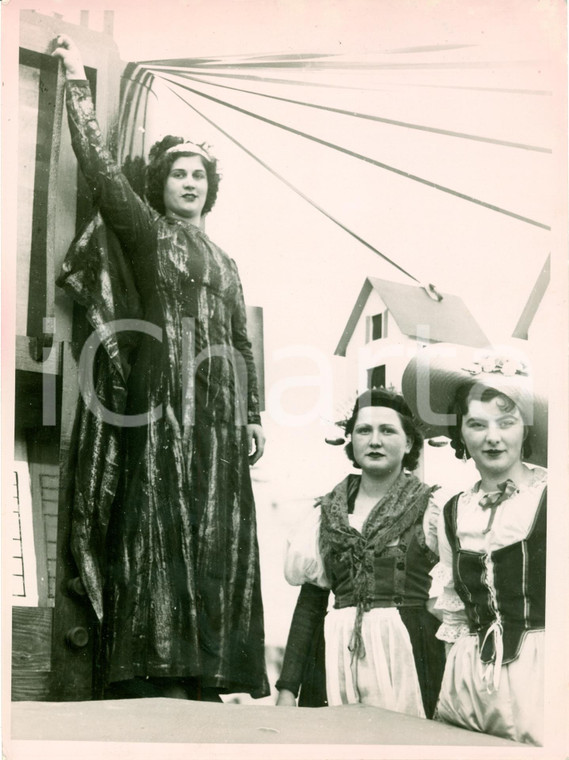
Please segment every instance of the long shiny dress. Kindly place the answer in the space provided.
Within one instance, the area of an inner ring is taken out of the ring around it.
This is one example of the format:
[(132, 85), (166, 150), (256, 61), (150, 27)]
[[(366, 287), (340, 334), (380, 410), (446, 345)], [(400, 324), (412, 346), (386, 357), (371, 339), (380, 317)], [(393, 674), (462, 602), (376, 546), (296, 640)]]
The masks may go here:
[[(108, 514), (99, 515), (93, 483), (75, 482), (73, 551), (93, 605), (102, 622), (104, 678), (106, 684), (138, 677), (200, 677), (203, 685), (227, 692), (247, 692), (258, 698), (269, 693), (264, 656), (264, 634), (255, 510), (248, 463), (247, 423), (260, 423), (256, 374), (246, 324), (246, 314), (237, 265), (196, 226), (160, 216), (137, 196), (103, 144), (87, 81), (74, 81), (67, 84), (67, 107), (73, 147), (105, 225), (117, 238), (133, 273), (144, 320), (129, 326), (139, 338), (125, 390), (125, 415), (143, 415), (143, 424), (107, 431), (109, 460), (114, 455), (116, 475)], [(60, 283), (78, 300), (97, 314), (97, 300), (112, 301), (113, 267), (106, 268), (95, 286), (88, 270), (101, 265), (88, 261), (93, 246), (80, 241), (68, 257)], [(96, 435), (85, 431), (78, 444), (88, 456), (100, 446), (99, 428)], [(106, 500), (108, 488), (98, 487), (100, 496)], [(117, 440), (117, 455), (110, 444)]]

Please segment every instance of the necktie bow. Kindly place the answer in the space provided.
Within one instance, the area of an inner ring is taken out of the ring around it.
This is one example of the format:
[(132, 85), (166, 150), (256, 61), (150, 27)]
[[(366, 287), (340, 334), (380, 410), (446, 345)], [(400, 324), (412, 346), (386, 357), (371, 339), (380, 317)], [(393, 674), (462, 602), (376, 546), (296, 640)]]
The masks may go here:
[(492, 526), (498, 505), (512, 496), (517, 490), (516, 484), (510, 479), (507, 480), (498, 484), (497, 490), (486, 494), (479, 501), (480, 506), (484, 509), (490, 508), (491, 511), (487, 527), (483, 532), (485, 534), (489, 532)]

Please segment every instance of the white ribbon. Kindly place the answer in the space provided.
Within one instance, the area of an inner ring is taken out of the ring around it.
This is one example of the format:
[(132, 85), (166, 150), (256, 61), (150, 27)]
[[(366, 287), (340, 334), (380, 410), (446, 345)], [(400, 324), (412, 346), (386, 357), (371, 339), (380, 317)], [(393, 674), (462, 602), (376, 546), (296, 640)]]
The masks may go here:
[(492, 662), (488, 663), (480, 662), (480, 675), (488, 693), (492, 693), (498, 690), (500, 682), (501, 670), (503, 659), (503, 642), (502, 627), (500, 621), (495, 620), (487, 630), (480, 648), (480, 652), (482, 652), (489, 636), (494, 634), (494, 646), (495, 654)]

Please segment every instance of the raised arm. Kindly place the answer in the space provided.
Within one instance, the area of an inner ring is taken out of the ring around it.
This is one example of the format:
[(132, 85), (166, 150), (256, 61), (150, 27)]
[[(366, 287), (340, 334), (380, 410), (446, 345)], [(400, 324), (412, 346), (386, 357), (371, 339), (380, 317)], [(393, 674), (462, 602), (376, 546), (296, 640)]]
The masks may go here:
[(67, 81), (66, 98), (69, 125), (73, 149), (99, 209), (105, 221), (115, 232), (124, 246), (131, 251), (136, 250), (152, 221), (152, 212), (133, 190), (114, 159), (106, 147), (97, 121), (90, 90), (79, 50), (67, 35), (59, 35), (54, 41), (53, 55), (61, 60)]

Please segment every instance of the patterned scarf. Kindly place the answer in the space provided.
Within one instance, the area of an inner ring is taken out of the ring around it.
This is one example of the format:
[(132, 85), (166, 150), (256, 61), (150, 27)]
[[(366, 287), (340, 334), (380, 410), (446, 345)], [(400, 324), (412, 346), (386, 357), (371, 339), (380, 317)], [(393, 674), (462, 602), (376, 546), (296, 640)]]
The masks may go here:
[(400, 536), (420, 519), (428, 505), (431, 494), (438, 488), (426, 485), (413, 475), (402, 471), (390, 490), (371, 510), (360, 532), (350, 526), (348, 518), (348, 499), (358, 491), (361, 476), (350, 475), (329, 493), (317, 502), (321, 508), (320, 549), (327, 575), (331, 578), (333, 560), (348, 561), (356, 606), (356, 615), (350, 648), (353, 656), (360, 658), (366, 655), (361, 632), (363, 613), (370, 609), (372, 599), (374, 560), (374, 555), (380, 554), (390, 542)]

